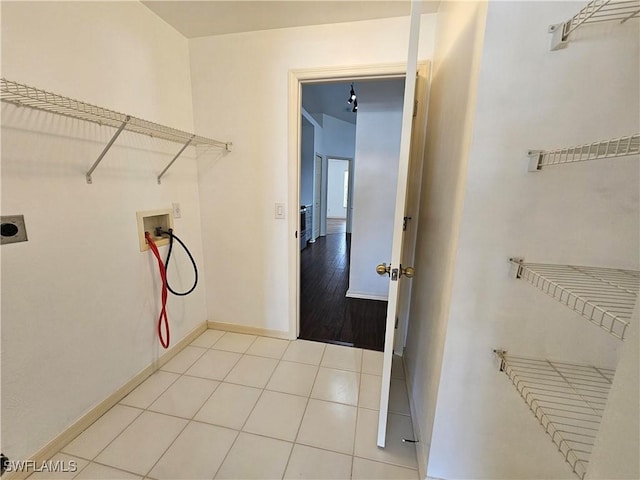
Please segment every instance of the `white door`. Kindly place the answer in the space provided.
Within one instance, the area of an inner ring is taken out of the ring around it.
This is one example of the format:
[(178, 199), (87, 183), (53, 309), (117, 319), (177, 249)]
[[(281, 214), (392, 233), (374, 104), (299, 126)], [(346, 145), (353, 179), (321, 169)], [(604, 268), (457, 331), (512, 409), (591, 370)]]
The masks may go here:
[[(390, 278), (385, 336), (383, 368), (377, 443), (378, 447), (384, 447), (386, 442), (386, 435), (393, 349), (394, 345), (395, 327), (399, 295), (407, 277), (405, 272), (408, 265), (402, 265), (404, 236), (403, 226), (407, 199), (411, 144), (416, 81), (417, 60), (420, 20), (420, 8), (418, 0), (412, 0), (407, 68), (404, 97), (396, 201), (393, 229), (392, 253), (388, 273)], [(381, 274), (385, 274), (383, 266)], [(387, 260), (381, 259), (383, 263)]]
[[(411, 139), (409, 174), (407, 185), (406, 206), (403, 221), (404, 238), (401, 264), (411, 266), (414, 262), (417, 233), (421, 186), (426, 135), (426, 120), (428, 92), (429, 65), (423, 62), (418, 68), (418, 75), (416, 79), (415, 97), (417, 102), (413, 124)], [(402, 355), (406, 341), (412, 285), (412, 281), (402, 283), (399, 293), (397, 312), (398, 321), (395, 336), (394, 351), (396, 355)]]
[(312, 237), (312, 241), (314, 241), (320, 236), (321, 214), (322, 170), (322, 156), (316, 153), (314, 163), (314, 176), (313, 199), (313, 216)]

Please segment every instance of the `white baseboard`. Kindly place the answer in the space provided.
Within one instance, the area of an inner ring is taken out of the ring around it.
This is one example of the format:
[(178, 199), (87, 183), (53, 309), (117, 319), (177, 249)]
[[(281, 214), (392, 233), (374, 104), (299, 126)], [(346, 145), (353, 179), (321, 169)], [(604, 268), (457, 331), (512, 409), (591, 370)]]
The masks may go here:
[(426, 460), (428, 453), (428, 446), (424, 442), (424, 437), (422, 434), (420, 425), (417, 419), (421, 418), (418, 413), (416, 407), (412, 394), (413, 390), (409, 373), (405, 362), (403, 360), (403, 368), (405, 376), (405, 381), (408, 393), (408, 397), (411, 417), (414, 434), (414, 438), (419, 442), (415, 444), (418, 467), (419, 478), (429, 480), (443, 480), (428, 477), (426, 473)]
[(289, 340), (293, 339), (288, 331), (271, 330), (258, 327), (237, 324), (209, 321), (207, 323), (209, 329), (214, 329), (237, 333), (241, 333), (262, 336), (283, 339)]
[(354, 298), (370, 300), (388, 301), (388, 295), (382, 295), (372, 294), (361, 292), (355, 292), (348, 290), (345, 296), (349, 298)]
[[(170, 360), (184, 348), (192, 342), (203, 332), (207, 329), (207, 323), (203, 322), (191, 331), (185, 337), (164, 353), (156, 360), (136, 374), (135, 376), (73, 423), (34, 454), (30, 456), (28, 460), (33, 460), (39, 465), (57, 453), (99, 418), (151, 375)], [(33, 472), (29, 471), (16, 471), (14, 472), (7, 472), (2, 476), (2, 480), (23, 480)]]

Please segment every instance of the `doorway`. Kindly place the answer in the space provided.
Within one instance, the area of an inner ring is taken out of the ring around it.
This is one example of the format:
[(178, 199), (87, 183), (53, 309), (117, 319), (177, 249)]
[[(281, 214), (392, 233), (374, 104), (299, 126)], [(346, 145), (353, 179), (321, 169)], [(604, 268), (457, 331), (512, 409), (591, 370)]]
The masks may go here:
[[(390, 78), (353, 80), (360, 104), (357, 114), (347, 102), (352, 81), (302, 85), (302, 132), (300, 154), (300, 205), (307, 212), (312, 211), (312, 235), (308, 242), (303, 242), (299, 255), (299, 323), (298, 338), (384, 351), (387, 282), (375, 274), (375, 264), (390, 256), (392, 236), (379, 233), (387, 229), (391, 233), (395, 199), (395, 180), (402, 120), (401, 115), (404, 90), (404, 74)], [(309, 125), (314, 125), (317, 133), (313, 139), (309, 134)], [(315, 156), (309, 155), (311, 144), (315, 149)]]

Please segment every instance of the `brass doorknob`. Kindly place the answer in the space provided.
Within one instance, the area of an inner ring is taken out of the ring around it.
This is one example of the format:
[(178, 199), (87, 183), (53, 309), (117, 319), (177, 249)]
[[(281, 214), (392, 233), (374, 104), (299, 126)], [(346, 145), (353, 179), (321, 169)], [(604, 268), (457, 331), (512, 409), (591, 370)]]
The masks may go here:
[(407, 268), (401, 268), (401, 274), (407, 277), (408, 278), (413, 278), (415, 272), (414, 268), (410, 267), (405, 267)]
[(382, 263), (378, 265), (377, 264), (376, 271), (377, 274), (382, 276), (386, 274), (388, 275), (390, 273), (390, 269), (391, 267), (386, 265), (386, 263)]

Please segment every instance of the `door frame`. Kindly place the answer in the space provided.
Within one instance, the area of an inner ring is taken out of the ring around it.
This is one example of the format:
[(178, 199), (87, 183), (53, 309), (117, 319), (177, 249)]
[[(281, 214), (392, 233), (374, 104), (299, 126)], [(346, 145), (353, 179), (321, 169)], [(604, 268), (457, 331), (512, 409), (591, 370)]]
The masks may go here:
[[(318, 238), (326, 234), (326, 225), (323, 225), (322, 217), (323, 215), (323, 210), (326, 210), (325, 205), (326, 202), (323, 202), (323, 196), (325, 176), (323, 173), (324, 157), (321, 153), (316, 152), (314, 153), (313, 178), (313, 199), (312, 203), (313, 207), (313, 214), (311, 242), (313, 243)], [(314, 236), (316, 221), (318, 225), (318, 236)], [(316, 207), (316, 198), (319, 198), (318, 204)], [(320, 164), (319, 168), (317, 169), (318, 159)], [(318, 188), (318, 179), (320, 184)]]
[[(301, 145), (302, 85), (306, 83), (342, 82), (346, 80), (360, 80), (394, 78), (404, 78), (406, 74), (406, 62), (386, 64), (315, 68), (290, 70), (288, 81), (288, 214), (288, 243), (289, 335), (291, 339), (298, 338), (300, 323), (299, 313), (300, 291), (300, 254), (298, 234), (299, 230), (300, 178), (301, 158), (300, 149)], [(429, 62), (419, 61), (418, 66)]]

